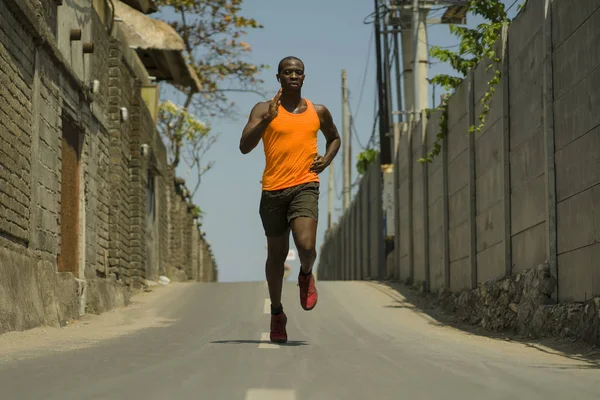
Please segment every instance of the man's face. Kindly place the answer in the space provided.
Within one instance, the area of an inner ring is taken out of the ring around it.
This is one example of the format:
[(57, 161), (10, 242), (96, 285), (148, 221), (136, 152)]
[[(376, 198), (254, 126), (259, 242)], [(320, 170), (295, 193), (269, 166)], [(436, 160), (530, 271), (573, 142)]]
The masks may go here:
[(283, 62), (281, 72), (276, 76), (279, 78), (281, 85), (284, 91), (298, 91), (301, 89), (305, 77), (304, 72), (304, 66), (301, 61), (292, 59), (293, 60), (287, 60)]

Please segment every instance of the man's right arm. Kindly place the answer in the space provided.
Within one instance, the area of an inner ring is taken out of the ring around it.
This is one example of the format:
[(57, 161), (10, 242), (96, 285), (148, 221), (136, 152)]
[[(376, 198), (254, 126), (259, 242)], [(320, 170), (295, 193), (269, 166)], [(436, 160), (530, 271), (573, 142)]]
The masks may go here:
[(243, 130), (239, 148), (242, 154), (247, 154), (253, 150), (258, 145), (265, 130), (271, 121), (268, 117), (268, 111), (269, 103), (257, 103), (253, 108), (251, 112), (247, 123)]

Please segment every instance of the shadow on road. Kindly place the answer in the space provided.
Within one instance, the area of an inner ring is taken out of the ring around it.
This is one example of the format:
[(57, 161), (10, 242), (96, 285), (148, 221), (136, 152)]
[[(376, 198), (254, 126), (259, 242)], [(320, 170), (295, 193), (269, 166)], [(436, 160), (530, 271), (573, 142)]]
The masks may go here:
[[(252, 344), (256, 345), (261, 344), (274, 344), (267, 340), (223, 340), (221, 341), (213, 341), (209, 343), (214, 344)], [(286, 343), (277, 343), (278, 346), (286, 347), (308, 346), (309, 344), (304, 341), (289, 341)]]
[(460, 320), (456, 315), (447, 312), (438, 307), (434, 303), (435, 296), (430, 294), (424, 294), (398, 282), (378, 282), (389, 290), (380, 290), (393, 299), (393, 303), (383, 307), (397, 309), (409, 309), (418, 314), (422, 315), (431, 325), (451, 327), (472, 335), (481, 336), (494, 339), (516, 342), (545, 353), (563, 356), (575, 361), (587, 363), (587, 365), (562, 366), (559, 368), (590, 369), (600, 369), (600, 348), (568, 338), (564, 339), (554, 338), (534, 339), (511, 332), (496, 332), (484, 329), (480, 326), (467, 323)]

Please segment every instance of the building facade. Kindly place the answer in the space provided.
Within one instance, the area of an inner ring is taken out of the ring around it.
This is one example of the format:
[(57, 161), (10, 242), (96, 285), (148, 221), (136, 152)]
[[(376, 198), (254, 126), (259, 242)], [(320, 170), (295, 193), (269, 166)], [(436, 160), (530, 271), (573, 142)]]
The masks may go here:
[[(122, 3), (116, 0), (0, 0), (0, 177), (0, 332), (27, 329), (42, 325), (58, 326), (85, 313), (97, 313), (128, 304), (131, 294), (163, 275), (176, 280), (215, 281), (217, 276), (216, 265), (205, 236), (191, 211), (190, 200), (167, 163), (166, 149), (156, 128), (159, 86), (163, 81), (187, 86), (198, 85), (198, 80), (185, 63), (182, 53), (183, 41), (171, 27), (144, 14), (157, 10), (150, 0), (129, 0)], [(142, 29), (153, 29), (153, 35), (144, 35)]]

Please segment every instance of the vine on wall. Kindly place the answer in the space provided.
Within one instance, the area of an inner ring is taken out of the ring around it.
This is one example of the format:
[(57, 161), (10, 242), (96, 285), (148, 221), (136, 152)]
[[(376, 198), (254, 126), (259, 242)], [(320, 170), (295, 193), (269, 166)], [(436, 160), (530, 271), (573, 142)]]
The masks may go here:
[[(442, 74), (433, 77), (430, 82), (441, 86), (450, 91), (454, 91), (462, 82), (469, 72), (476, 67), (483, 59), (492, 61), (486, 70), (494, 69), (493, 77), (487, 82), (488, 86), (480, 101), (483, 109), (478, 117), (478, 124), (470, 126), (469, 133), (479, 132), (485, 126), (486, 118), (490, 111), (490, 103), (503, 74), (499, 68), (501, 60), (496, 50), (496, 43), (502, 32), (503, 26), (511, 22), (508, 16), (506, 6), (499, 0), (469, 0), (468, 12), (483, 17), (485, 21), (473, 29), (454, 25), (450, 25), (450, 33), (460, 39), (457, 51), (434, 46), (429, 50), (431, 57), (443, 62), (448, 62), (459, 75), (455, 76)], [(441, 152), (441, 144), (448, 131), (448, 101), (443, 101), (437, 108), (441, 113), (440, 122), (440, 131), (437, 135), (433, 149), (429, 151), (426, 157), (419, 160), (421, 163), (430, 162)], [(525, 6), (527, 0), (523, 0), (518, 9)]]

